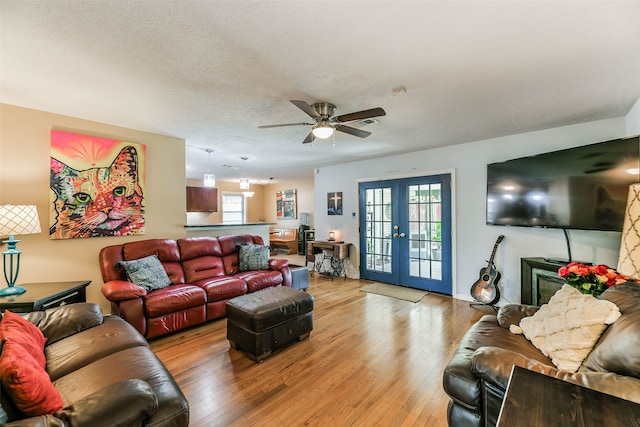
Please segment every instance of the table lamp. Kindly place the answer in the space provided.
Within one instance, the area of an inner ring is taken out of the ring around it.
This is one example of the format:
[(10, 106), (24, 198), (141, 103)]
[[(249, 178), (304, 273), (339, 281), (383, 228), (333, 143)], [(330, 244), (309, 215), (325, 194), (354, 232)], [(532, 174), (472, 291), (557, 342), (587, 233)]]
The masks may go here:
[(15, 285), (19, 273), (21, 252), (16, 249), (16, 245), (20, 241), (15, 239), (14, 235), (31, 234), (41, 233), (41, 229), (38, 217), (36, 206), (30, 205), (12, 205), (8, 204), (0, 207), (0, 236), (9, 236), (9, 239), (1, 242), (7, 244), (8, 250), (3, 252), (4, 272), (4, 276), (8, 286), (0, 290), (0, 296), (16, 295), (26, 292), (25, 288)]
[(633, 184), (629, 186), (629, 191), (622, 231), (620, 252), (618, 262), (617, 271), (622, 274), (634, 279), (640, 279), (640, 184)]

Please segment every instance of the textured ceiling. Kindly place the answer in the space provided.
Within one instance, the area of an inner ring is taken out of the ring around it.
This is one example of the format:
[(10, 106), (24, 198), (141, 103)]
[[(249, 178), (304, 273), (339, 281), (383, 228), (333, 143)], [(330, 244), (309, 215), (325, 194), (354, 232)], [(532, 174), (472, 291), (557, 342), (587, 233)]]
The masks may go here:
[[(316, 167), (625, 115), (640, 96), (640, 1), (493, 1), (139, 1), (0, 1), (0, 102), (187, 139), (187, 178), (200, 178), (209, 168), (206, 152), (194, 147), (213, 149), (211, 168), (219, 179), (237, 179), (242, 175), (242, 156), (247, 156), (246, 170), (252, 182), (310, 177)], [(388, 114), (361, 128), (373, 134), (364, 139), (337, 132), (335, 140), (303, 145), (308, 126), (258, 129), (259, 125), (310, 121), (304, 113), (289, 102), (293, 99), (330, 102), (338, 106), (337, 115), (382, 106)], [(393, 88), (406, 87), (406, 94), (393, 95)]]

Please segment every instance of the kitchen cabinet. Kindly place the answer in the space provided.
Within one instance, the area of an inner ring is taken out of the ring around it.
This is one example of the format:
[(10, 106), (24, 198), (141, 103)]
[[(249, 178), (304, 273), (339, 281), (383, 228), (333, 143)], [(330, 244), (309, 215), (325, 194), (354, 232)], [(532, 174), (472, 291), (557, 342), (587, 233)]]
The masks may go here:
[(218, 204), (217, 189), (215, 188), (193, 187), (187, 187), (187, 212), (218, 212)]

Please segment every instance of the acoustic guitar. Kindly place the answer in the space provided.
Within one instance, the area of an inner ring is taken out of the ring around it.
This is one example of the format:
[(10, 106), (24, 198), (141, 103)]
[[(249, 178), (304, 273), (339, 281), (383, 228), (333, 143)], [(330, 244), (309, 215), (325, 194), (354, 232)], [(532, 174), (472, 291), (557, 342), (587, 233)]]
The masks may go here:
[(500, 272), (495, 268), (494, 261), (495, 256), (498, 246), (504, 238), (504, 236), (500, 235), (495, 244), (490, 258), (486, 267), (480, 270), (479, 279), (472, 285), (470, 293), (473, 298), (480, 303), (493, 306), (500, 298), (500, 293), (497, 285), (501, 277)]

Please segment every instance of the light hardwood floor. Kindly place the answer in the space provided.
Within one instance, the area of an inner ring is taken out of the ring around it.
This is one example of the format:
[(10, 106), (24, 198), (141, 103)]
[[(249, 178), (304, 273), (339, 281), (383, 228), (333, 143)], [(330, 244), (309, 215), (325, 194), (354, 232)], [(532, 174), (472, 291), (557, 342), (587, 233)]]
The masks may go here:
[(311, 275), (309, 291), (315, 298), (314, 328), (309, 339), (296, 343), (261, 363), (254, 363), (241, 352), (231, 349), (226, 339), (226, 318), (152, 341), (150, 346), (172, 373), (190, 403), (191, 427), (230, 426), (446, 426), (446, 409), (449, 398), (442, 389), (442, 373), (461, 337), (470, 325), (480, 317), (494, 311), (487, 307), (470, 307), (469, 303), (437, 294), (428, 294), (418, 304), (359, 291), (367, 281), (318, 277)]

